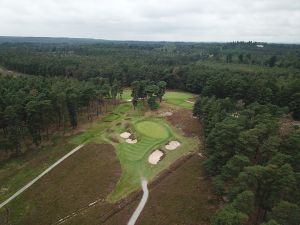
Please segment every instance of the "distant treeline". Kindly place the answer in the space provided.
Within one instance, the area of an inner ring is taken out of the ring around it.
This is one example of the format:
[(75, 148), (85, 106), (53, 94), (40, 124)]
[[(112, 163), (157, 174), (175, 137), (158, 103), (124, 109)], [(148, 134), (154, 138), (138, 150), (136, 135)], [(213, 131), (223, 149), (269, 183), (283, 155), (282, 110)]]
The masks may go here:
[(122, 86), (130, 86), (135, 80), (150, 80), (157, 83), (162, 80), (167, 83), (167, 88), (183, 90), (210, 96), (214, 95), (221, 99), (228, 96), (237, 100), (242, 99), (246, 104), (255, 101), (262, 103), (270, 103), (284, 107), (288, 107), (295, 119), (300, 119), (300, 45), (271, 44), (250, 42), (216, 43), (181, 43), (159, 42), (118, 42), (109, 41), (96, 44), (52, 43), (4, 43), (0, 45), (0, 64), (9, 69), (24, 73), (49, 77), (56, 76), (70, 77), (85, 81), (97, 77), (107, 78), (110, 84), (115, 80), (120, 81)]

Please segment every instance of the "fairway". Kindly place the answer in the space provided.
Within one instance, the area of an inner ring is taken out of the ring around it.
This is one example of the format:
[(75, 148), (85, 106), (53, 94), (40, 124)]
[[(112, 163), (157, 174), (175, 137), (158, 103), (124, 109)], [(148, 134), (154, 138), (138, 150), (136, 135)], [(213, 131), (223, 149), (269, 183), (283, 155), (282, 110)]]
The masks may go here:
[(144, 135), (152, 138), (163, 139), (167, 138), (168, 136), (168, 132), (166, 128), (162, 125), (156, 122), (150, 121), (140, 121), (142, 122), (138, 122), (135, 127), (136, 127), (137, 131)]
[(167, 103), (174, 105), (179, 106), (183, 108), (190, 109), (192, 109), (194, 105), (193, 102), (196, 100), (190, 100), (196, 97), (193, 94), (185, 92), (169, 91), (167, 91), (163, 98), (163, 100)]

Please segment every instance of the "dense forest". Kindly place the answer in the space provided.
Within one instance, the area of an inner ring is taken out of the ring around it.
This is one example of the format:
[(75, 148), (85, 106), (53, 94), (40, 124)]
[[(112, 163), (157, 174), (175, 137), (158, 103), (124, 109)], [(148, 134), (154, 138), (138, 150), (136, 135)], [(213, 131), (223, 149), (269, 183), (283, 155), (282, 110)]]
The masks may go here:
[(300, 134), (299, 130), (300, 110), (300, 45), (294, 45), (257, 43), (253, 42), (207, 43), (132, 42), (91, 41), (79, 40), (72, 42), (63, 39), (55, 43), (50, 39), (35, 42), (7, 41), (7, 36), (5, 41), (0, 41), (0, 65), (7, 69), (30, 75), (10, 76), (0, 76), (0, 150), (20, 154), (22, 140), (30, 137), (37, 146), (42, 138), (47, 138), (51, 129), (77, 126), (79, 116), (84, 115), (90, 119), (104, 110), (107, 105), (114, 104), (116, 98), (122, 96), (122, 87), (132, 87), (133, 105), (137, 104), (138, 99), (148, 96), (147, 102), (152, 110), (159, 106), (155, 98), (161, 99), (166, 89), (178, 89), (195, 93), (200, 95), (194, 107), (194, 112), (203, 126), (206, 159), (203, 164), (206, 175), (212, 178), (215, 192), (224, 203), (224, 207), (218, 211), (212, 220), (213, 225), (263, 224), (268, 225), (300, 225)]
[(115, 80), (111, 85), (105, 78), (92, 78), (88, 81), (81, 81), (71, 78), (58, 77), (54, 78), (45, 78), (37, 76), (23, 76), (19, 77), (5, 76), (0, 76), (0, 125), (1, 129), (0, 134), (0, 150), (5, 152), (6, 157), (20, 155), (24, 149), (28, 143), (28, 139), (33, 140), (30, 142), (38, 146), (43, 139), (47, 140), (53, 131), (57, 130), (61, 130), (65, 131), (68, 127), (76, 128), (80, 116), (90, 120), (108, 110), (109, 105), (115, 104), (116, 99), (122, 95), (122, 88), (119, 82)]

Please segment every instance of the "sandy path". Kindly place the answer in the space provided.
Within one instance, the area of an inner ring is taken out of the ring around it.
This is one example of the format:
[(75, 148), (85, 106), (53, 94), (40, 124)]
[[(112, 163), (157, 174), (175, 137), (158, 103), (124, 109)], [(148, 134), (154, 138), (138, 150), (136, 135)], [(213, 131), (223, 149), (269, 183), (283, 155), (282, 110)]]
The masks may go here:
[(130, 219), (127, 225), (134, 225), (136, 222), (146, 203), (149, 195), (149, 191), (147, 186), (148, 182), (143, 178), (142, 177), (141, 184), (143, 190), (143, 194), (142, 198), (140, 202)]
[(5, 201), (0, 204), (0, 209), (11, 201), (15, 198), (22, 193), (31, 186), (37, 181), (50, 171), (56, 166), (62, 162), (64, 160), (76, 152), (84, 146), (84, 144), (78, 146), (65, 155), (53, 164), (38, 176), (31, 181), (23, 187), (20, 189), (14, 194)]

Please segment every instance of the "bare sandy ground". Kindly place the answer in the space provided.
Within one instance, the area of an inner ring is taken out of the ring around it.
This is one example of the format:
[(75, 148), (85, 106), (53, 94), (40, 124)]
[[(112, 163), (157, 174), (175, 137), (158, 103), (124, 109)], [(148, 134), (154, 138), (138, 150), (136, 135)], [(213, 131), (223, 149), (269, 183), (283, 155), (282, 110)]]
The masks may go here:
[(187, 100), (185, 101), (188, 103), (194, 104), (195, 102)]
[(159, 150), (155, 150), (148, 158), (148, 162), (151, 164), (156, 165), (160, 160), (164, 153), (163, 152)]
[(165, 144), (165, 148), (168, 150), (174, 150), (180, 146), (181, 144), (177, 141), (170, 141), (166, 146)]
[(159, 114), (164, 117), (171, 116), (174, 114), (171, 112), (166, 112)]

